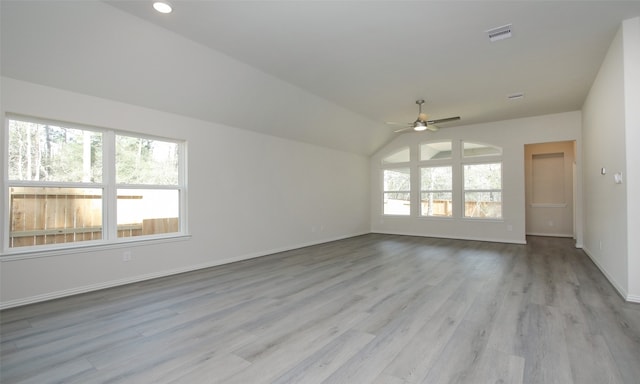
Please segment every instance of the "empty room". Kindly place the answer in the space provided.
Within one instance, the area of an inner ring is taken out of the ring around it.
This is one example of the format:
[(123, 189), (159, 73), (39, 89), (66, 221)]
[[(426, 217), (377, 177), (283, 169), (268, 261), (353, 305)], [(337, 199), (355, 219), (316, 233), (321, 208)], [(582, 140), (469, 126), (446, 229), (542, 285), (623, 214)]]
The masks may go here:
[(385, 383), (638, 383), (640, 376), (640, 201), (640, 79), (640, 1), (436, 1), (0, 0), (0, 89), (2, 189), (0, 275), (0, 383)]

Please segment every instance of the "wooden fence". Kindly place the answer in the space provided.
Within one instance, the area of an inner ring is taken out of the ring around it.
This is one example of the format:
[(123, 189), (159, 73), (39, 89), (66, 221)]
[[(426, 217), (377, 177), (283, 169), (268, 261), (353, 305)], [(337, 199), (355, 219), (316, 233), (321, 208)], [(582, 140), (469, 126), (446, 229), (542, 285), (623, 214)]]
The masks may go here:
[[(54, 188), (12, 188), (10, 206), (10, 220), (9, 247), (16, 247), (74, 242), (102, 239), (102, 198), (101, 194), (83, 193), (87, 190), (75, 189), (65, 189), (65, 193), (60, 193), (60, 189)], [(125, 237), (175, 232), (179, 230), (178, 217), (145, 219), (138, 223), (121, 224), (117, 226), (117, 237)], [(119, 196), (119, 199), (142, 199), (141, 195), (133, 196)]]

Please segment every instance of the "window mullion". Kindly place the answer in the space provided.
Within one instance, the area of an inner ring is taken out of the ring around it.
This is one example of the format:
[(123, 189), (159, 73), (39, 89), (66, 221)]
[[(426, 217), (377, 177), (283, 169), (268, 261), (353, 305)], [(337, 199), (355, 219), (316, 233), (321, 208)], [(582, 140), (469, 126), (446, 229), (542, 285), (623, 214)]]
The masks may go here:
[(103, 229), (104, 239), (109, 240), (115, 240), (117, 237), (117, 197), (116, 172), (115, 133), (112, 131), (107, 131), (104, 133), (103, 162), (103, 185), (104, 191), (103, 210)]

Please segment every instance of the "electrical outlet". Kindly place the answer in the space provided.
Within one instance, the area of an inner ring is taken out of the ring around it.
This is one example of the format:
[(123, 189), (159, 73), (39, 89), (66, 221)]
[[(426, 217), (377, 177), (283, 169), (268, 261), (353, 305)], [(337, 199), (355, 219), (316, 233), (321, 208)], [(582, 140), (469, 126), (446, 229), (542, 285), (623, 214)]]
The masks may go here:
[(128, 250), (123, 252), (122, 259), (124, 262), (128, 262), (132, 260), (132, 255), (131, 251)]

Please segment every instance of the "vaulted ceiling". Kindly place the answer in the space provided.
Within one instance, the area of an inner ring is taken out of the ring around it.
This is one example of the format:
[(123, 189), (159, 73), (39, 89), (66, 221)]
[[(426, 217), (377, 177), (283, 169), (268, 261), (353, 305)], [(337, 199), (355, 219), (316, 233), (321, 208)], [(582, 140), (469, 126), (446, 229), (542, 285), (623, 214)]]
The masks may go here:
[[(416, 99), (426, 99), (424, 108), (432, 119), (461, 115), (461, 121), (443, 124), (442, 128), (538, 115), (579, 110), (621, 21), (640, 15), (640, 1), (204, 1), (172, 0), (174, 11), (167, 15), (154, 12), (150, 1), (108, 0), (93, 8), (74, 1), (15, 2), (2, 0), (2, 26), (3, 75), (51, 85), (290, 138), (369, 155), (392, 137), (394, 127), (385, 126), (386, 121), (411, 122), (417, 115)], [(242, 66), (261, 72), (341, 109), (362, 117), (350, 127), (349, 118), (334, 121), (339, 127), (319, 134), (313, 120), (328, 125), (333, 121), (320, 110), (286, 100), (272, 100), (247, 90), (263, 86), (259, 78), (245, 78), (248, 84), (216, 82), (229, 90), (226, 109), (213, 106), (225, 102), (212, 96), (197, 84), (207, 84), (207, 73), (226, 69), (198, 65), (191, 52), (177, 51), (175, 40), (194, 42), (199, 48), (229, 57)], [(513, 37), (493, 43), (489, 40), (486, 30), (511, 23)], [(172, 88), (181, 87), (180, 97), (161, 96), (150, 82), (154, 81)], [(42, 50), (40, 57), (56, 69), (49, 78), (42, 74), (44, 64), (32, 62), (39, 56), (24, 50)], [(140, 56), (147, 50), (161, 51), (164, 44), (172, 49), (146, 63)], [(37, 36), (52, 35), (66, 40), (55, 45), (36, 42)], [(143, 37), (163, 31), (164, 40), (153, 40), (156, 47), (141, 44)], [(105, 49), (111, 57), (89, 64), (82, 54), (94, 56)], [(122, 84), (94, 75), (103, 74), (128, 78)], [(160, 73), (144, 70), (155, 66), (172, 65), (162, 69), (165, 79), (154, 78)], [(308, 117), (308, 125), (302, 120), (288, 121), (298, 110)], [(190, 57), (192, 70), (176, 60), (182, 55)], [(516, 100), (507, 99), (513, 93), (524, 93), (524, 97)], [(51, 58), (56, 55), (67, 55), (68, 61)], [(103, 47), (89, 49), (90, 40)], [(132, 73), (124, 74), (123, 61)], [(278, 117), (269, 115), (271, 110), (277, 110)], [(168, 81), (169, 76), (185, 84)], [(64, 65), (70, 76), (63, 77)]]

